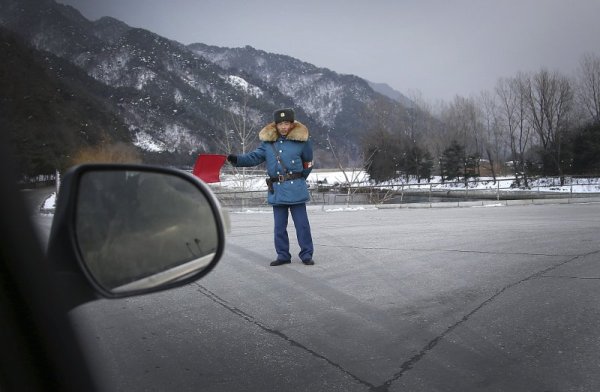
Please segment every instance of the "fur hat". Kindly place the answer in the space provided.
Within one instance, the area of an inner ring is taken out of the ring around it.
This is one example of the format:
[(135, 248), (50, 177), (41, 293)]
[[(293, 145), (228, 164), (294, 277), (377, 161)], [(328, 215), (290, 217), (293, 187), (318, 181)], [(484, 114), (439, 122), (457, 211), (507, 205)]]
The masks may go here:
[(289, 108), (285, 108), (287, 109), (281, 109), (274, 112), (274, 121), (276, 124), (281, 122), (288, 121), (292, 123), (294, 122), (294, 113), (293, 109)]

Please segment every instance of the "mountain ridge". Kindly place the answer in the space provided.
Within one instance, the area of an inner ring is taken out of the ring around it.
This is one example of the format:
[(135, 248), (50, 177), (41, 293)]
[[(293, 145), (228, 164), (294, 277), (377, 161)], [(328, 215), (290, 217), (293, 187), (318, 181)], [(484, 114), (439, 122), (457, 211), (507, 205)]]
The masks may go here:
[[(225, 152), (219, 150), (240, 116), (252, 127), (259, 128), (272, 120), (271, 113), (280, 107), (294, 107), (303, 123), (307, 125), (315, 142), (317, 161), (327, 165), (335, 164), (330, 149), (333, 145), (345, 162), (355, 164), (360, 163), (361, 141), (374, 125), (391, 129), (406, 118), (406, 107), (373, 90), (366, 80), (354, 75), (342, 75), (288, 56), (270, 53), (247, 46), (242, 48), (220, 48), (199, 43), (184, 45), (144, 29), (136, 28), (108, 16), (90, 22), (74, 8), (51, 0), (0, 0), (0, 26), (17, 34), (26, 42), (41, 53), (48, 52), (73, 64), (111, 91), (106, 102), (128, 128), (118, 139), (128, 139), (147, 154), (178, 155), (178, 162), (192, 162), (198, 152)], [(376, 114), (381, 106), (391, 115), (383, 117)], [(236, 145), (235, 139), (229, 145)]]
[(409, 108), (413, 108), (417, 105), (410, 99), (403, 94), (386, 83), (378, 83), (370, 81), (367, 81), (369, 85), (373, 90), (390, 98), (396, 101)]

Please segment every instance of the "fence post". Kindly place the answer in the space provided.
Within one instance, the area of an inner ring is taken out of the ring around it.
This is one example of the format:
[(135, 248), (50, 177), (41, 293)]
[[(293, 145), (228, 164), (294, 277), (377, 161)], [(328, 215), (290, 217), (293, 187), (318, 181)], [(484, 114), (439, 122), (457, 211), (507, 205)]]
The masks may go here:
[(574, 197), (573, 196), (573, 177), (570, 177), (570, 198)]
[(500, 182), (498, 179), (497, 184), (497, 201), (499, 201), (500, 186)]
[(349, 208), (350, 202), (350, 200), (352, 197), (353, 196), (351, 192), (351, 185), (352, 184), (348, 183), (347, 196), (346, 204), (346, 208)]

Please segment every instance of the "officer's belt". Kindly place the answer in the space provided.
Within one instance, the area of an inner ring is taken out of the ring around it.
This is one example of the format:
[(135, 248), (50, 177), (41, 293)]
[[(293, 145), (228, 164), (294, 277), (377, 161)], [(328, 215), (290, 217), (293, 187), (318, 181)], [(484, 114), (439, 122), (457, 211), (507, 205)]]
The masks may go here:
[(302, 177), (302, 173), (291, 173), (284, 175), (280, 175), (276, 177), (270, 177), (269, 179), (272, 183), (279, 182), (281, 182), (280, 183), (285, 181), (297, 179)]

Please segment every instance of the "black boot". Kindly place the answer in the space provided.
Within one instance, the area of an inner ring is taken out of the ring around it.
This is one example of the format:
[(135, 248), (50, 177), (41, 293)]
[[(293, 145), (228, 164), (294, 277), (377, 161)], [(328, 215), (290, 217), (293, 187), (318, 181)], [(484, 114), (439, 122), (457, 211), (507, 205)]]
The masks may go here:
[(285, 264), (287, 264), (291, 263), (291, 260), (276, 260), (272, 262), (271, 261), (270, 266), (277, 266)]
[(307, 260), (303, 260), (302, 263), (306, 265), (313, 265), (315, 264), (313, 260), (311, 259)]

